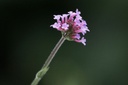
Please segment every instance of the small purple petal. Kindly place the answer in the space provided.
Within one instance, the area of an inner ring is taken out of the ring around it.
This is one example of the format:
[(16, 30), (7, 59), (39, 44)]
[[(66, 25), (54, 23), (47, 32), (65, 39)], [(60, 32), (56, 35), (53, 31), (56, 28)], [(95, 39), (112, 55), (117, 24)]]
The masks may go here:
[(76, 40), (74, 41), (84, 44), (82, 45), (86, 45), (86, 42), (85, 44), (86, 40), (83, 36), (81, 40)]
[(85, 35), (86, 31), (88, 31), (89, 30), (87, 26), (82, 26), (81, 29), (83, 31), (82, 34)]
[(83, 25), (87, 25), (87, 24), (85, 20), (84, 21), (83, 19), (81, 24)]
[(56, 22), (60, 22), (61, 15), (54, 15), (54, 19), (58, 21)]
[(86, 45), (86, 42), (85, 44), (86, 40), (84, 37), (82, 37), (81, 42), (83, 45)]
[(74, 12), (72, 11), (67, 12), (70, 14), (71, 14)]
[(76, 29), (75, 32), (78, 33), (82, 33), (84, 35), (86, 32), (87, 27), (81, 27), (80, 29)]
[(75, 26), (79, 26), (80, 28), (81, 24), (80, 20), (76, 19), (73, 21), (75, 22)]
[(62, 24), (62, 25), (61, 29), (62, 27), (65, 31), (68, 30), (69, 25), (66, 23)]
[(79, 15), (82, 13), (77, 9), (76, 10), (76, 14)]
[(50, 26), (59, 30), (60, 26), (61, 26), (60, 23), (54, 23), (54, 24)]
[(81, 20), (82, 20), (82, 18), (79, 14), (78, 16), (77, 14), (76, 19)]
[(85, 29), (86, 31), (90, 31), (87, 26), (83, 25), (82, 27), (81, 25), (81, 29)]
[(86, 25), (86, 31), (89, 31), (90, 33), (90, 31)]
[(59, 18), (60, 20), (61, 15), (54, 15), (54, 19), (58, 20)]

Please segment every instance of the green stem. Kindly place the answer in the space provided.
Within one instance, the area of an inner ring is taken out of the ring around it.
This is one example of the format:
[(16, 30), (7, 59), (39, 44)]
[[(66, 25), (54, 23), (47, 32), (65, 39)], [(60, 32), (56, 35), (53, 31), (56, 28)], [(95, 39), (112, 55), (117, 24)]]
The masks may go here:
[(58, 51), (60, 47), (63, 43), (65, 41), (65, 37), (63, 35), (61, 38), (52, 51), (45, 62), (42, 68), (40, 68), (42, 69), (38, 71), (34, 80), (32, 81), (31, 85), (38, 85), (39, 82), (44, 75), (45, 75), (49, 68), (49, 65), (57, 52)]

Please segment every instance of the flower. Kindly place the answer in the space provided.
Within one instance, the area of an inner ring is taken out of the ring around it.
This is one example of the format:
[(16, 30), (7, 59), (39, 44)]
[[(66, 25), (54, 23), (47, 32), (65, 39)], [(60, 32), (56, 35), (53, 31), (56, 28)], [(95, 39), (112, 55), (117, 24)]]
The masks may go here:
[(77, 12), (69, 11), (68, 14), (58, 15), (54, 15), (54, 19), (58, 21), (56, 22), (52, 25), (50, 26), (58, 30), (59, 32), (60, 30), (62, 34), (67, 40), (72, 41), (78, 42), (84, 44), (82, 45), (86, 45), (86, 39), (84, 37), (80, 37), (83, 35), (83, 36), (88, 32), (86, 31), (90, 31), (87, 26), (87, 24), (85, 20), (84, 21), (80, 15), (81, 13), (77, 8), (76, 11)]

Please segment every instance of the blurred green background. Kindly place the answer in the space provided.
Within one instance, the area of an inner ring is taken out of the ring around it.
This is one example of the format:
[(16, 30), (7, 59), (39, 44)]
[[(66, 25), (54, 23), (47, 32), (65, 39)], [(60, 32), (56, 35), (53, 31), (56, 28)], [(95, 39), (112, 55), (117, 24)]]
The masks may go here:
[(62, 33), (54, 29), (50, 28), (50, 25), (54, 23), (53, 16), (55, 14), (61, 14), (66, 13), (69, 11), (75, 11), (77, 7), (81, 12), (81, 16), (87, 21), (89, 29), (92, 31), (88, 32), (85, 36), (87, 40), (87, 46), (82, 46), (84, 45), (74, 42), (66, 41), (62, 46), (58, 52), (50, 65), (50, 69), (38, 85), (128, 85), (128, 25), (128, 0), (30, 0), (25, 1), (21, 0), (0, 0), (0, 21), (1, 19), (0, 28), (1, 40), (0, 49), (1, 49), (0, 53), (1, 57), (0, 62), (0, 85), (30, 85), (35, 76), (36, 72), (40, 69), (50, 53), (53, 48), (60, 38)]

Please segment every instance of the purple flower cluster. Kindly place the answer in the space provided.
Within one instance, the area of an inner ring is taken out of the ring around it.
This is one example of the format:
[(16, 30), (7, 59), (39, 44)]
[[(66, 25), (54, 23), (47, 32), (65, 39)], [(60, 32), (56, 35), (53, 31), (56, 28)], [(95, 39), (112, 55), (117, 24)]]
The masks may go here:
[[(79, 12), (77, 8), (76, 11), (77, 12), (69, 11), (68, 14), (58, 15), (54, 15), (54, 19), (58, 21), (56, 22), (52, 25), (50, 26), (58, 30), (59, 31), (61, 31), (64, 36), (67, 40), (69, 40), (81, 43), (85, 45), (86, 45), (86, 39), (83, 37), (81, 37), (81, 33), (83, 35), (85, 35), (87, 31), (90, 31), (87, 26), (86, 20), (85, 22), (80, 15), (81, 14), (80, 10)], [(64, 35), (65, 34), (67, 35)]]

